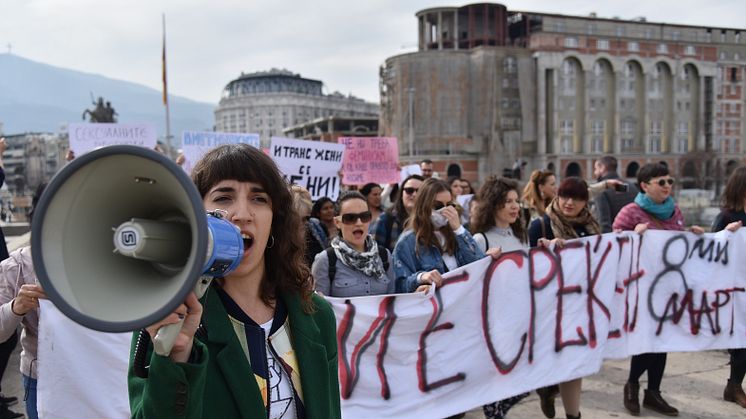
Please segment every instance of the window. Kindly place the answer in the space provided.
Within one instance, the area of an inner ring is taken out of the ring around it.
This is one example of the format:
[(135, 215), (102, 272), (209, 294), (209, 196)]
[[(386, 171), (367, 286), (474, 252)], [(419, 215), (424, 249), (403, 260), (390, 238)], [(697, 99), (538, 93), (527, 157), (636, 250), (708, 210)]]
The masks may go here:
[(725, 60), (727, 59), (727, 55), (725, 51), (721, 51), (719, 55), (720, 60)]
[(503, 60), (503, 72), (507, 74), (517, 73), (517, 67), (515, 58), (511, 57), (505, 57)]
[(637, 42), (628, 42), (627, 47), (628, 51), (631, 52), (639, 52), (639, 43)]
[(694, 46), (690, 45), (687, 45), (684, 50), (684, 54), (687, 55), (692, 56), (696, 54)]
[(649, 151), (653, 153), (658, 153), (661, 151), (661, 147), (662, 121), (653, 121), (651, 124), (649, 139), (650, 140), (649, 147)]
[(596, 31), (597, 28), (595, 23), (591, 23), (587, 25), (587, 33), (588, 35), (592, 35), (596, 33), (597, 29)]
[(565, 26), (563, 22), (555, 22), (554, 25), (554, 31), (557, 32), (564, 32), (565, 30)]
[(652, 30), (650, 29), (646, 29), (644, 33), (644, 37), (647, 39), (651, 39), (652, 37)]
[(597, 41), (597, 49), (600, 50), (609, 50), (609, 41), (604, 39), (600, 39), (598, 40)]
[(625, 29), (623, 26), (620, 26), (616, 27), (616, 35), (617, 37), (621, 37), (625, 36)]
[(572, 137), (567, 136), (563, 136), (561, 139), (561, 153), (567, 154), (572, 152)]
[(660, 54), (667, 54), (668, 52), (667, 45), (664, 43), (660, 43), (657, 48), (657, 52)]
[(563, 134), (573, 134), (573, 130), (574, 122), (573, 120), (564, 120), (560, 121), (560, 132)]
[(591, 125), (592, 133), (592, 134), (597, 135), (601, 135), (604, 133), (605, 121), (603, 120), (593, 120)]
[(568, 37), (564, 39), (564, 44), (566, 48), (577, 48), (578, 46), (578, 39), (574, 37)]

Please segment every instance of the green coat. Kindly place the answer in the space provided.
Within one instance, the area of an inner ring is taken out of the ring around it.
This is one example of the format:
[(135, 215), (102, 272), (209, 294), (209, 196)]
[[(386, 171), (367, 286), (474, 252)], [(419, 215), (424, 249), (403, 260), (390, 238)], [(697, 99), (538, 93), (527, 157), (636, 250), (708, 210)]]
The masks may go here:
[[(149, 378), (144, 379), (134, 376), (131, 358), (128, 382), (131, 413), (133, 418), (244, 418), (266, 418), (266, 410), (249, 362), (230, 323), (227, 313), (217, 293), (211, 289), (203, 299), (203, 321), (207, 329), (207, 340), (202, 342), (195, 338), (195, 363), (175, 363), (166, 357), (150, 354)], [(292, 340), (299, 366), (305, 411), (307, 419), (330, 419), (341, 418), (340, 410), (335, 317), (329, 304), (317, 295), (312, 296), (316, 311), (310, 315), (303, 312), (300, 299), (293, 295), (280, 295), (287, 308)], [(133, 354), (137, 336), (133, 340)]]

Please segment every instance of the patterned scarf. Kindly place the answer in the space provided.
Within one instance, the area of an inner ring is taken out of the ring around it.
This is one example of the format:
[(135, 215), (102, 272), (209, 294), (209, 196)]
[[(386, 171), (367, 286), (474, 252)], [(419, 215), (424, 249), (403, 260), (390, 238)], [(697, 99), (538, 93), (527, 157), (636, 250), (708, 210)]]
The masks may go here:
[(383, 266), (383, 262), (379, 256), (378, 245), (371, 235), (367, 235), (365, 242), (366, 251), (361, 253), (353, 248), (345, 241), (338, 236), (333, 238), (331, 242), (331, 247), (334, 248), (336, 255), (346, 265), (353, 269), (358, 271), (371, 278), (378, 279), (386, 275)]
[(587, 205), (583, 209), (577, 216), (571, 218), (564, 215), (561, 210), (559, 204), (559, 198), (555, 197), (547, 208), (545, 213), (549, 216), (552, 230), (555, 238), (567, 239), (567, 240), (579, 237), (573, 226), (583, 226), (589, 235), (601, 234), (601, 230), (599, 225), (590, 212)]

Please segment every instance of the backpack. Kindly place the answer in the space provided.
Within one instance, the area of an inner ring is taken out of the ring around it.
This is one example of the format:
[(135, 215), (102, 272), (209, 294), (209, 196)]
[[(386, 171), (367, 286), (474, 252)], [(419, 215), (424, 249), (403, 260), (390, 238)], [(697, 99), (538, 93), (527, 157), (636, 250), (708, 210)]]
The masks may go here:
[[(336, 269), (337, 257), (333, 247), (328, 247), (326, 251), (328, 259), (328, 273), (330, 284), (334, 281), (336, 274)], [(386, 248), (382, 246), (378, 246), (378, 252), (383, 264), (384, 272), (388, 271), (389, 267), (388, 253)]]

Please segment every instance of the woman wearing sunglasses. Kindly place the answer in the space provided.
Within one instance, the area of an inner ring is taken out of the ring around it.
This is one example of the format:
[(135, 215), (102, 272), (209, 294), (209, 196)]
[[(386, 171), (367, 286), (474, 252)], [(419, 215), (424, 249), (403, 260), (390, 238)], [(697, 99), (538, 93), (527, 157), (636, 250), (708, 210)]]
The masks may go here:
[(325, 295), (335, 297), (350, 297), (394, 293), (394, 274), (390, 264), (391, 256), (388, 250), (379, 246), (368, 232), (372, 217), (368, 203), (363, 195), (355, 191), (351, 191), (342, 194), (338, 202), (340, 213), (334, 220), (341, 235), (331, 239), (331, 247), (316, 255), (312, 268), (312, 273), (316, 283), (316, 290)]
[(419, 189), (407, 230), (401, 236), (395, 247), (393, 255), (397, 292), (413, 292), (423, 285), (440, 284), (442, 280), (441, 274), (483, 258), (485, 254), (480, 250), (470, 233), (461, 225), (460, 216), (452, 201), (453, 197), (447, 182), (432, 178), (425, 181)]
[(405, 225), (410, 213), (414, 207), (415, 201), (418, 191), (425, 179), (419, 175), (409, 175), (401, 185), (401, 191), (393, 206), (381, 215), (375, 228), (374, 238), (379, 245), (389, 250), (393, 251), (395, 245), (399, 236), (404, 229)]
[[(634, 201), (621, 209), (614, 220), (613, 227), (614, 231), (631, 230), (641, 234), (648, 229), (685, 231), (685, 223), (683, 215), (671, 196), (674, 182), (666, 166), (659, 163), (648, 163), (640, 168), (637, 175), (640, 191)], [(661, 396), (660, 387), (666, 365), (667, 353), (646, 353), (632, 356), (628, 380), (624, 387), (624, 406), (632, 415), (640, 415), (639, 392), (639, 378), (647, 370), (648, 386), (644, 393), (643, 406), (647, 408), (668, 416), (678, 416), (678, 410), (666, 402)], [(698, 235), (705, 231), (700, 227), (694, 225), (690, 230)]]

